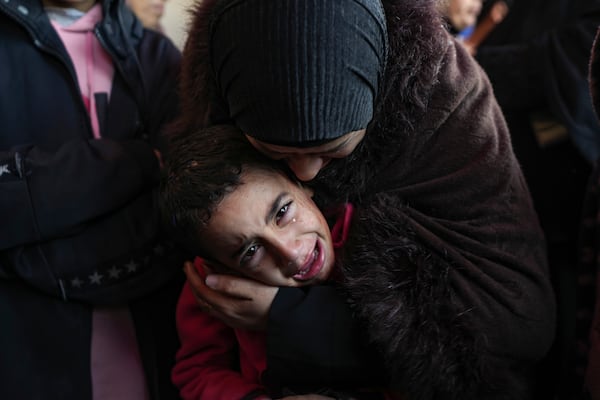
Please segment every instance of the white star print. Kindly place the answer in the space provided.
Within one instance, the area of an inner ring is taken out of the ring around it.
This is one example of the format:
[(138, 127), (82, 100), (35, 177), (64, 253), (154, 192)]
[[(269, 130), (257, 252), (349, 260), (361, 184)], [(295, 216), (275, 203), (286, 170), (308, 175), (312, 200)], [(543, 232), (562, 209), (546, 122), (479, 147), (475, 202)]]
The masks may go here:
[(8, 174), (10, 173), (10, 170), (8, 168), (8, 164), (3, 164), (5, 165), (0, 165), (0, 176), (4, 175), (5, 173)]
[(118, 269), (114, 264), (108, 271), (110, 279), (111, 278), (118, 279), (122, 271)]
[(76, 278), (71, 280), (71, 284), (73, 287), (80, 288), (84, 282), (79, 279), (80, 278)]
[(138, 266), (135, 262), (136, 261), (132, 260), (130, 262), (125, 265), (125, 269), (126, 268), (128, 272), (134, 272), (136, 271)]
[(99, 274), (96, 270), (93, 274), (89, 276), (90, 282), (91, 283), (99, 285), (101, 284), (101, 281), (103, 277), (103, 275)]

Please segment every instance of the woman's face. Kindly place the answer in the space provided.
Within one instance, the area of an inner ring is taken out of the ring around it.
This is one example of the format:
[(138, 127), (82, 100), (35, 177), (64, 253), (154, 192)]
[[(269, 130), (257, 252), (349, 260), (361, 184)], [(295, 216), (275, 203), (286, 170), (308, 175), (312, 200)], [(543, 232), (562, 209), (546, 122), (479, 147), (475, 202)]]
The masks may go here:
[(301, 148), (273, 145), (259, 141), (248, 135), (246, 136), (251, 144), (261, 152), (270, 158), (277, 160), (284, 160), (300, 181), (309, 181), (315, 178), (321, 169), (325, 167), (333, 158), (344, 158), (350, 155), (364, 138), (366, 130), (364, 130), (354, 131), (340, 137), (332, 141), (319, 146), (305, 148)]
[(334, 266), (334, 254), (330, 230), (324, 217), (312, 200), (310, 191), (294, 182), (280, 172), (255, 170), (243, 172), (242, 177), (243, 184), (223, 199), (212, 216), (207, 227), (201, 234), (201, 243), (210, 244), (207, 248), (212, 261), (227, 267), (266, 284), (274, 286), (301, 286), (318, 283), (327, 279)]
[(146, 28), (157, 30), (160, 30), (160, 21), (164, 12), (164, 7), (166, 0), (127, 0), (127, 4)]

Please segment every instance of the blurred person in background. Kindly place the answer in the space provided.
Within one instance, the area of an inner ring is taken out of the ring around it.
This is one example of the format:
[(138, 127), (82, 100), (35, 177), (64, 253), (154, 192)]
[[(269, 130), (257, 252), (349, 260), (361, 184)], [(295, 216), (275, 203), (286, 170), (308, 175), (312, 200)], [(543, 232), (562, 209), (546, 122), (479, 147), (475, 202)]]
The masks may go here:
[(450, 32), (454, 35), (460, 38), (468, 36), (475, 24), (482, 8), (482, 0), (440, 0), (439, 5), (440, 11), (447, 22)]
[(146, 28), (163, 32), (163, 28), (161, 24), (161, 20), (164, 13), (166, 0), (126, 0), (127, 4)]
[[(502, 22), (496, 25), (473, 52), (492, 82), (496, 96), (508, 123), (515, 154), (522, 166), (548, 243), (549, 264), (558, 300), (558, 329), (554, 352), (548, 361), (548, 383), (544, 384), (548, 396), (559, 395), (561, 399), (570, 396), (578, 385), (574, 372), (575, 340), (575, 298), (578, 234), (584, 195), (592, 165), (600, 154), (600, 126), (592, 108), (587, 79), (589, 57), (596, 29), (600, 22), (600, 0), (514, 0), (509, 3), (510, 9)], [(495, 2), (488, 1), (484, 6), (483, 16)]]

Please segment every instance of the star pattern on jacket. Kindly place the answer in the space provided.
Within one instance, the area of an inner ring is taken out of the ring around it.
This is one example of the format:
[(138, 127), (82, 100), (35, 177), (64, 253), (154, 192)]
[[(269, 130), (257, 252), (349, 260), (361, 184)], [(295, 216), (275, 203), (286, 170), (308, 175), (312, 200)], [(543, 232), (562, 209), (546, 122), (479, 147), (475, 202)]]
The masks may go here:
[(70, 284), (71, 288), (83, 290), (90, 287), (100, 287), (109, 285), (121, 280), (127, 279), (144, 271), (145, 267), (151, 264), (153, 257), (161, 257), (167, 253), (167, 248), (170, 245), (158, 244), (150, 248), (144, 255), (136, 257), (128, 257), (125, 262), (117, 263), (112, 263), (103, 268), (96, 269), (90, 274), (82, 276), (74, 276), (67, 280)]
[(131, 261), (123, 266), (126, 268), (127, 272), (131, 272), (132, 273), (136, 271), (138, 267), (138, 264), (132, 259)]
[(89, 275), (89, 279), (91, 284), (93, 284), (100, 285), (102, 280), (104, 276), (98, 273), (98, 271), (93, 271), (95, 272), (91, 275)]
[(114, 279), (118, 279), (122, 271), (115, 265), (113, 265), (108, 271), (109, 277)]

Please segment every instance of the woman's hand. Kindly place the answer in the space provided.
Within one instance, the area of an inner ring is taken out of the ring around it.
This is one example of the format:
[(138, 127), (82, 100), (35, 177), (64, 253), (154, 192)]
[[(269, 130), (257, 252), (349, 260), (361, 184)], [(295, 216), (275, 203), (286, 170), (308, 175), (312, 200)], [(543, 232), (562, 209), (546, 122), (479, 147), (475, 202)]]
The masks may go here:
[(266, 330), (269, 310), (279, 287), (268, 286), (253, 280), (231, 275), (209, 274), (205, 281), (198, 273), (191, 262), (186, 262), (183, 268), (193, 293), (200, 306), (204, 311), (217, 318), (232, 328), (240, 328), (254, 330)]

